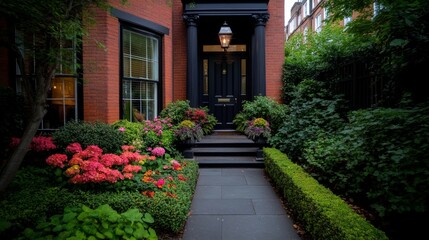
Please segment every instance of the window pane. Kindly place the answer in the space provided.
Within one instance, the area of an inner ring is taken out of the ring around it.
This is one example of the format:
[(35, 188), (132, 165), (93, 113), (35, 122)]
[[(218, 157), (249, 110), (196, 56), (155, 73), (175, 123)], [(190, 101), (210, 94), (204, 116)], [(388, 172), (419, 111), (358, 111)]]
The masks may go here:
[(131, 85), (132, 97), (132, 99), (140, 99), (141, 95), (140, 82), (138, 81), (133, 81)]

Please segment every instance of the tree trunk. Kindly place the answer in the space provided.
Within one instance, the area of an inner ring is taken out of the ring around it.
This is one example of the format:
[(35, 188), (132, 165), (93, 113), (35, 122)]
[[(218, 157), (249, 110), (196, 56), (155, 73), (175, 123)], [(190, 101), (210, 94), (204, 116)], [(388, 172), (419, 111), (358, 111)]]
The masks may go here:
[(32, 106), (33, 110), (27, 125), (20, 142), (18, 146), (14, 150), (10, 158), (3, 169), (0, 175), (0, 193), (4, 192), (9, 184), (11, 183), (15, 176), (20, 166), (23, 161), (25, 156), (29, 149), (30, 144), (38, 129), (42, 119), (45, 113), (44, 100), (41, 106), (39, 101), (36, 101), (40, 104), (37, 106)]

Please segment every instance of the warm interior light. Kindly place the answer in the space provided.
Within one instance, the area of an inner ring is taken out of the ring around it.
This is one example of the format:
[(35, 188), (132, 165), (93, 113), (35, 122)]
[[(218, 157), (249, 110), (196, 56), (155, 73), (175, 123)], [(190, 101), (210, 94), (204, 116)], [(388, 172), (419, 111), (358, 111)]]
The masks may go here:
[(229, 46), (232, 36), (232, 31), (231, 29), (225, 21), (223, 25), (221, 27), (218, 36), (219, 34), (219, 38), (221, 46), (226, 52), (226, 50)]

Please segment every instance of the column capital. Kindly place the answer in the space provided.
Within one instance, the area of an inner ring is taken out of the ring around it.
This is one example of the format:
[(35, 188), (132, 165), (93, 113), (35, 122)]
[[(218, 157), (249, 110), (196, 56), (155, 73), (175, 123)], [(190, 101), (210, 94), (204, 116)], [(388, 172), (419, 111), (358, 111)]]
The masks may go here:
[(183, 20), (185, 21), (188, 26), (196, 26), (197, 24), (198, 18), (199, 20), (199, 15), (195, 14), (184, 14), (183, 16)]
[(256, 27), (257, 26), (265, 26), (267, 22), (269, 19), (270, 15), (267, 13), (261, 13), (259, 14), (253, 14), (252, 17), (254, 19)]

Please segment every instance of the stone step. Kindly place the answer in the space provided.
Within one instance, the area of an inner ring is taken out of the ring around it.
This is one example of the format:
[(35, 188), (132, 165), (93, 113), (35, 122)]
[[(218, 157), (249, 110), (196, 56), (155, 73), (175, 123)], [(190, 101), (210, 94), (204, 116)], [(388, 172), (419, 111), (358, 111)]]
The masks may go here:
[(257, 147), (231, 147), (227, 146), (229, 147), (195, 147), (191, 148), (192, 153), (193, 152), (194, 156), (256, 156), (256, 153), (258, 149)]
[(256, 168), (260, 168), (264, 167), (264, 165), (263, 161), (260, 161), (255, 158), (257, 157), (247, 156), (227, 156), (223, 157), (213, 156), (196, 156), (194, 160), (198, 162), (200, 168), (212, 168), (233, 167), (237, 167)]

